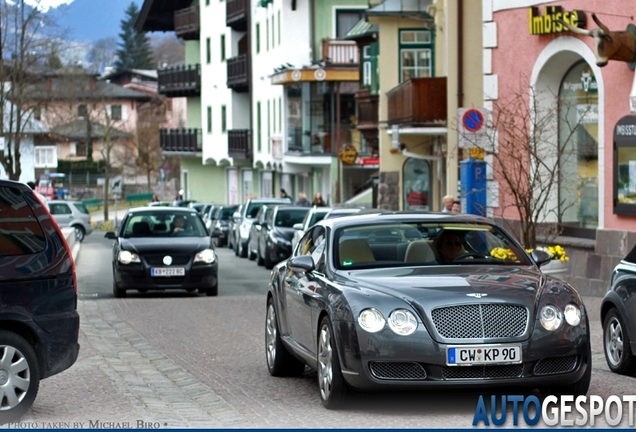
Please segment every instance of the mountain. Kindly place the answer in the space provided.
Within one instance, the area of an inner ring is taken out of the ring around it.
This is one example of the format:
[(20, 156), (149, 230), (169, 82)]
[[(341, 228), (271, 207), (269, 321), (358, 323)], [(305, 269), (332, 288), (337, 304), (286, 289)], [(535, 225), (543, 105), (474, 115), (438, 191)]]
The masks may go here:
[(144, 0), (74, 0), (69, 4), (60, 5), (56, 8), (51, 8), (48, 12), (60, 28), (64, 30), (65, 39), (79, 42), (90, 43), (103, 38), (112, 37), (119, 39), (121, 21), (125, 18), (125, 11), (133, 1), (140, 10)]

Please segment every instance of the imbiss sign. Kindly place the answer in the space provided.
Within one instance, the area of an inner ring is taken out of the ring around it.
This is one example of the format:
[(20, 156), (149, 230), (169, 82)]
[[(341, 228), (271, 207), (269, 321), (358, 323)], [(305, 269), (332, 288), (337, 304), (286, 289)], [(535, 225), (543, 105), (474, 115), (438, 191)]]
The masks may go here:
[(543, 13), (541, 13), (538, 7), (532, 7), (528, 8), (529, 20), (529, 33), (532, 35), (542, 35), (561, 32), (568, 31), (567, 27), (561, 24), (559, 20), (579, 28), (586, 28), (587, 23), (585, 11), (581, 10), (564, 11), (561, 6), (548, 6), (543, 8)]

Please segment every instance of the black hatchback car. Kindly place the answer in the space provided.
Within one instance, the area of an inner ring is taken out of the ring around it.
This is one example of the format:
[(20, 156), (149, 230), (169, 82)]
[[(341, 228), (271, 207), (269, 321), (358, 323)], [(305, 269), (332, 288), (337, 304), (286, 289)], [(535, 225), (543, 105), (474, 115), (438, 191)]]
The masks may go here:
[(113, 247), (113, 292), (116, 298), (125, 296), (127, 290), (137, 290), (142, 293), (151, 290), (169, 290), (178, 289), (192, 292), (196, 290), (209, 296), (216, 296), (218, 292), (218, 258), (211, 238), (198, 212), (193, 208), (170, 207), (141, 207), (130, 209), (125, 215), (118, 232), (108, 231), (104, 237), (115, 240)]
[(613, 269), (610, 286), (603, 299), (601, 309), (601, 320), (603, 328), (603, 343), (606, 360), (609, 367), (613, 372), (626, 375), (634, 375), (636, 371), (636, 329), (636, 245), (625, 258)]
[(36, 398), (41, 380), (61, 372), (73, 365), (78, 356), (79, 315), (77, 311), (77, 281), (73, 257), (63, 234), (46, 207), (26, 184), (0, 179), (0, 297), (0, 378), (0, 425), (17, 420), (30, 408)]

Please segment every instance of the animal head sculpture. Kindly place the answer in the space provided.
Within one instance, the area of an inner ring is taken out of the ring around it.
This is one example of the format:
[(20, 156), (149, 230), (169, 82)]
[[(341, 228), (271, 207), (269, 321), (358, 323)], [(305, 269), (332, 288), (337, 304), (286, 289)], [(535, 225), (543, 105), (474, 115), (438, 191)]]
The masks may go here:
[(570, 24), (563, 21), (559, 20), (562, 25), (574, 33), (581, 35), (589, 36), (593, 37), (596, 54), (596, 64), (601, 67), (606, 66), (609, 60), (616, 60), (631, 63), (635, 61), (635, 49), (636, 45), (634, 32), (628, 31), (610, 31), (598, 18), (595, 13), (592, 13), (592, 18), (599, 28), (590, 30), (575, 27)]

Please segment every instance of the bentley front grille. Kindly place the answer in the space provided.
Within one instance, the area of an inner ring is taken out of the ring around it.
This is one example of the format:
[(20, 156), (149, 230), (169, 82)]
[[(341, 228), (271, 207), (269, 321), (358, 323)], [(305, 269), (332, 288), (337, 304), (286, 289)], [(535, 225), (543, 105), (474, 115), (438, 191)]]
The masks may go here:
[(569, 356), (550, 357), (539, 360), (534, 367), (534, 375), (547, 375), (565, 373), (573, 371), (577, 365), (578, 355), (567, 355)]
[(369, 366), (372, 374), (375, 378), (380, 379), (405, 380), (423, 380), (427, 378), (426, 372), (421, 364), (414, 362), (371, 362)]
[(513, 365), (473, 366), (462, 366), (452, 367), (446, 366), (442, 367), (442, 378), (448, 380), (475, 379), (493, 378), (491, 379), (502, 378), (516, 378), (521, 376), (523, 371), (523, 364), (515, 364)]
[(474, 304), (437, 308), (432, 311), (432, 319), (437, 331), (442, 337), (450, 339), (508, 338), (519, 337), (525, 333), (528, 323), (528, 310), (523, 306), (504, 304)]

